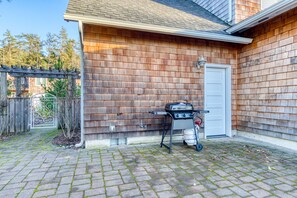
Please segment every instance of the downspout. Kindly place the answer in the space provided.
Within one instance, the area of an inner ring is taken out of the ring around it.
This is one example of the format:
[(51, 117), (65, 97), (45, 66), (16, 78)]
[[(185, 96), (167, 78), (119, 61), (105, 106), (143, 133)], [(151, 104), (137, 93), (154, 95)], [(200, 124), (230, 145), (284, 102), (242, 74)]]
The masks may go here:
[(76, 144), (75, 147), (83, 147), (85, 139), (84, 141), (84, 60), (83, 37), (83, 25), (82, 21), (78, 21), (78, 25), (80, 41), (81, 50), (81, 66), (80, 70), (81, 74), (81, 101), (80, 110), (81, 116), (80, 114), (81, 124), (81, 139), (80, 143)]
[(232, 21), (232, 1), (234, 0), (229, 0), (228, 3), (228, 23), (231, 23)]

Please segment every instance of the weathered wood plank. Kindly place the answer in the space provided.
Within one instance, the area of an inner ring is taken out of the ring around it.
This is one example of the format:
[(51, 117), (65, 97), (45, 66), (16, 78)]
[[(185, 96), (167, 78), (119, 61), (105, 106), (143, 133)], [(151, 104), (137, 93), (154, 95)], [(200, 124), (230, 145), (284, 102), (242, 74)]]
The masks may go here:
[(5, 73), (0, 73), (0, 135), (6, 131), (7, 113), (7, 74)]
[[(29, 131), (30, 129), (30, 119), (31, 113), (30, 104), (31, 98), (24, 98), (20, 97), (18, 98), (8, 98), (7, 102), (8, 106), (7, 105), (6, 123), (0, 122), (1, 126), (4, 124), (6, 127), (4, 133), (16, 134)], [(59, 121), (59, 125), (65, 128), (64, 118), (60, 115), (63, 114), (65, 118), (65, 114), (70, 108), (71, 112), (70, 111), (71, 116), (70, 119), (72, 124), (71, 129), (80, 128), (80, 99), (78, 98), (69, 99), (65, 98), (59, 98), (57, 101), (58, 110), (57, 119), (63, 121)]]

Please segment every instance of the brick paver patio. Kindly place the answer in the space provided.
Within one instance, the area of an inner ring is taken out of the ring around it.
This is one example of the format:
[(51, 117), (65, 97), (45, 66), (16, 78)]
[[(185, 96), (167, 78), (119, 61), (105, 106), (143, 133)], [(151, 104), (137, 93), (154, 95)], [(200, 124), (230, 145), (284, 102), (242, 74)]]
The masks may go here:
[(0, 197), (151, 197), (193, 197), (197, 198), (202, 197), (297, 197), (297, 153), (281, 151), (275, 148), (248, 143), (237, 139), (225, 139), (204, 141), (204, 150), (199, 153), (192, 148), (179, 144), (175, 144), (173, 153), (169, 155), (165, 148), (160, 148), (158, 144), (151, 145), (116, 147), (98, 150), (77, 150), (58, 148), (50, 144), (55, 132), (34, 132), (16, 137), (0, 142)]

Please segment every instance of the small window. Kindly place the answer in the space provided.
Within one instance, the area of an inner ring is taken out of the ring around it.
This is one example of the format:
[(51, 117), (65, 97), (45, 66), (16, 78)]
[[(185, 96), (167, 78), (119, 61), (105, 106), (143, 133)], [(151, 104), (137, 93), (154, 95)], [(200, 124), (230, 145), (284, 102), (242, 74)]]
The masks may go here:
[(46, 85), (46, 79), (44, 78), (35, 78), (35, 85), (38, 86)]
[(282, 0), (261, 0), (261, 9), (263, 10), (267, 8), (280, 1)]

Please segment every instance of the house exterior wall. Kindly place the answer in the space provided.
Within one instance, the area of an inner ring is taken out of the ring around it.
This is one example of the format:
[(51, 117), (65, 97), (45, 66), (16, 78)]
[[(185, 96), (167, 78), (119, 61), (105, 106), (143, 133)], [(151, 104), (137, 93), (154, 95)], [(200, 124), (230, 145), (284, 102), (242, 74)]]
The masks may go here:
[[(162, 117), (157, 117), (148, 113), (148, 111), (157, 110), (163, 110), (166, 103), (180, 101), (187, 101), (193, 103), (196, 108), (203, 108), (203, 85), (203, 69), (197, 70), (193, 65), (199, 56), (203, 56), (207, 59), (208, 63), (227, 64), (231, 64), (233, 77), (232, 82), (232, 107), (234, 112), (233, 117), (233, 128), (236, 128), (236, 99), (237, 45), (218, 42), (172, 36), (119, 29), (103, 27), (92, 25), (84, 25), (84, 67), (85, 71), (84, 90), (84, 112), (86, 140), (103, 139), (144, 136), (159, 135), (161, 127)], [(110, 126), (115, 126), (113, 132)]]
[(261, 0), (235, 0), (235, 14), (234, 19), (235, 17), (235, 24), (240, 22), (249, 17), (261, 11)]
[[(35, 84), (36, 78), (29, 78), (29, 86), (28, 90), (30, 95), (39, 94), (43, 93), (45, 92), (42, 86), (41, 85), (37, 85), (36, 82)], [(47, 79), (46, 81), (48, 81)]]
[(239, 52), (238, 86), (237, 95), (238, 100), (237, 123), (237, 130), (251, 132), (257, 134), (289, 140), (297, 141), (297, 63), (297, 8), (268, 21), (245, 32), (242, 36), (248, 36), (255, 39), (252, 44), (244, 46)]

